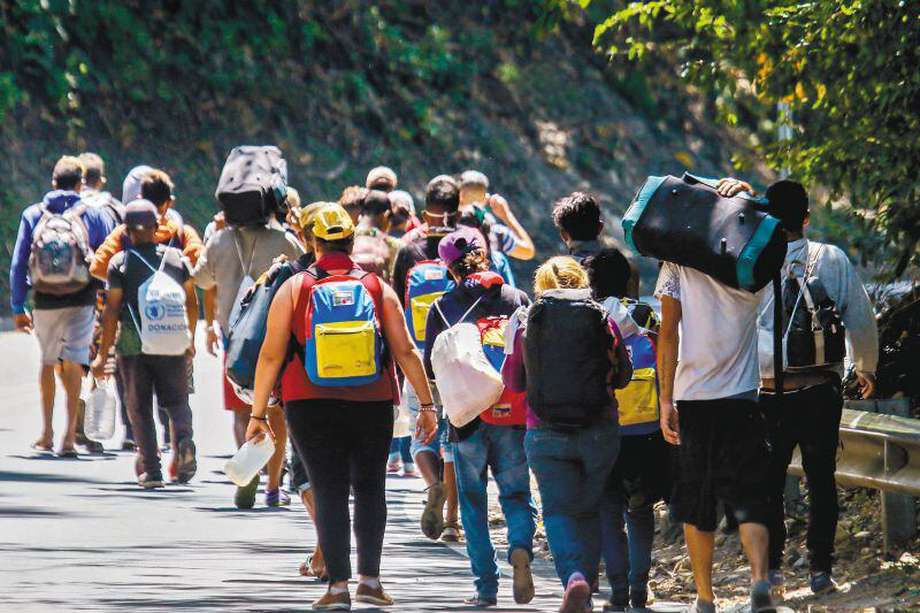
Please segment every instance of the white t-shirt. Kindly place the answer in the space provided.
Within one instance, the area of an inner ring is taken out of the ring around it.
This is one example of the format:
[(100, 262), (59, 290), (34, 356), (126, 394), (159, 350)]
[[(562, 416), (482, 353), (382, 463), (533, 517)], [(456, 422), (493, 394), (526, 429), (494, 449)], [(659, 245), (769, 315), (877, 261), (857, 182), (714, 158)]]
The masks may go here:
[(759, 374), (757, 332), (757, 319), (762, 296), (742, 290), (733, 289), (694, 269), (664, 262), (655, 291), (656, 297), (668, 296), (681, 302), (679, 361), (675, 378), (674, 401), (709, 400), (728, 398), (751, 392), (759, 388)]

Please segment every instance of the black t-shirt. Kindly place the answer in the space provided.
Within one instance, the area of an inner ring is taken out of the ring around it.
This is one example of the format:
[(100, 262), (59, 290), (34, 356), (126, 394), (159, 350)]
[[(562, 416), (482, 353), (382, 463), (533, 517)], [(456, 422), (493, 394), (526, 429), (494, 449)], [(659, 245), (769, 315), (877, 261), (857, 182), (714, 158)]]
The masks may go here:
[(191, 275), (188, 261), (178, 249), (159, 244), (148, 243), (135, 246), (112, 257), (109, 263), (107, 289), (120, 289), (124, 292), (120, 320), (122, 324), (117, 349), (123, 355), (135, 355), (140, 353), (140, 340), (134, 318), (138, 318), (138, 290), (160, 267), (164, 260), (163, 271), (183, 286)]

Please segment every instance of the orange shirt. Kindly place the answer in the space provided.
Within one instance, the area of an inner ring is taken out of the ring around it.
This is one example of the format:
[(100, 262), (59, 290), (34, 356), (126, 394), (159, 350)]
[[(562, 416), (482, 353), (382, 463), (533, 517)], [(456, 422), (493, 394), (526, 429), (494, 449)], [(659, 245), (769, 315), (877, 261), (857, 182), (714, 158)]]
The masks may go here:
[[(181, 230), (182, 236), (179, 243), (185, 256), (189, 259), (192, 265), (196, 263), (204, 247), (202, 240), (196, 230), (187, 224), (180, 225), (172, 219), (167, 218), (161, 220), (155, 236), (157, 244), (168, 244)], [(103, 281), (107, 279), (108, 266), (112, 257), (123, 250), (126, 236), (126, 226), (122, 224), (114, 229), (96, 251), (94, 259), (90, 267), (90, 271), (93, 276)]]

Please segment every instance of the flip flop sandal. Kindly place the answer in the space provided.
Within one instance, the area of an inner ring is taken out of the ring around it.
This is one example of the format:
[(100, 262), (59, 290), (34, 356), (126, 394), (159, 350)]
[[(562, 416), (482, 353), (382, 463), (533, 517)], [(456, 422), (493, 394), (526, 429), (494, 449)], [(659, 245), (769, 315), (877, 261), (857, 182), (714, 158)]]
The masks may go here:
[(50, 445), (41, 444), (36, 442), (31, 445), (32, 450), (47, 454), (53, 454), (53, 447)]
[(57, 456), (60, 458), (69, 459), (74, 459), (79, 457), (78, 451), (74, 448), (70, 448), (66, 449), (62, 449), (58, 452)]
[(315, 578), (321, 581), (328, 581), (328, 576), (325, 572), (317, 576), (312, 567), (313, 557), (312, 555), (302, 562), (299, 568), (299, 572), (301, 576)]

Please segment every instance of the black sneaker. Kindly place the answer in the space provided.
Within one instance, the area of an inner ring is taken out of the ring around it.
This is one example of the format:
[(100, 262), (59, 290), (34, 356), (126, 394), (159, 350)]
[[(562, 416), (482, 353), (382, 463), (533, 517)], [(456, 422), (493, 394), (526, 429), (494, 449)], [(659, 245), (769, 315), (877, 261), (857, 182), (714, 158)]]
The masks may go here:
[(650, 603), (654, 602), (654, 596), (647, 587), (643, 588), (630, 588), (629, 595), (630, 607), (636, 609), (645, 609)]
[(626, 591), (616, 591), (612, 593), (610, 600), (605, 603), (603, 607), (603, 611), (618, 612), (625, 612), (629, 605), (629, 593)]
[(153, 472), (149, 473), (145, 472), (138, 477), (138, 485), (145, 489), (152, 489), (163, 488), (165, 485), (161, 472)]
[(821, 572), (816, 572), (811, 574), (810, 581), (810, 588), (814, 595), (825, 595), (838, 591), (838, 586), (829, 572)]
[(124, 451), (129, 451), (133, 452), (137, 450), (137, 446), (135, 440), (126, 438), (123, 442), (121, 449)]
[(176, 481), (181, 484), (187, 483), (193, 478), (197, 471), (196, 448), (195, 443), (189, 438), (178, 441), (177, 448), (177, 458), (178, 456), (177, 466)]

